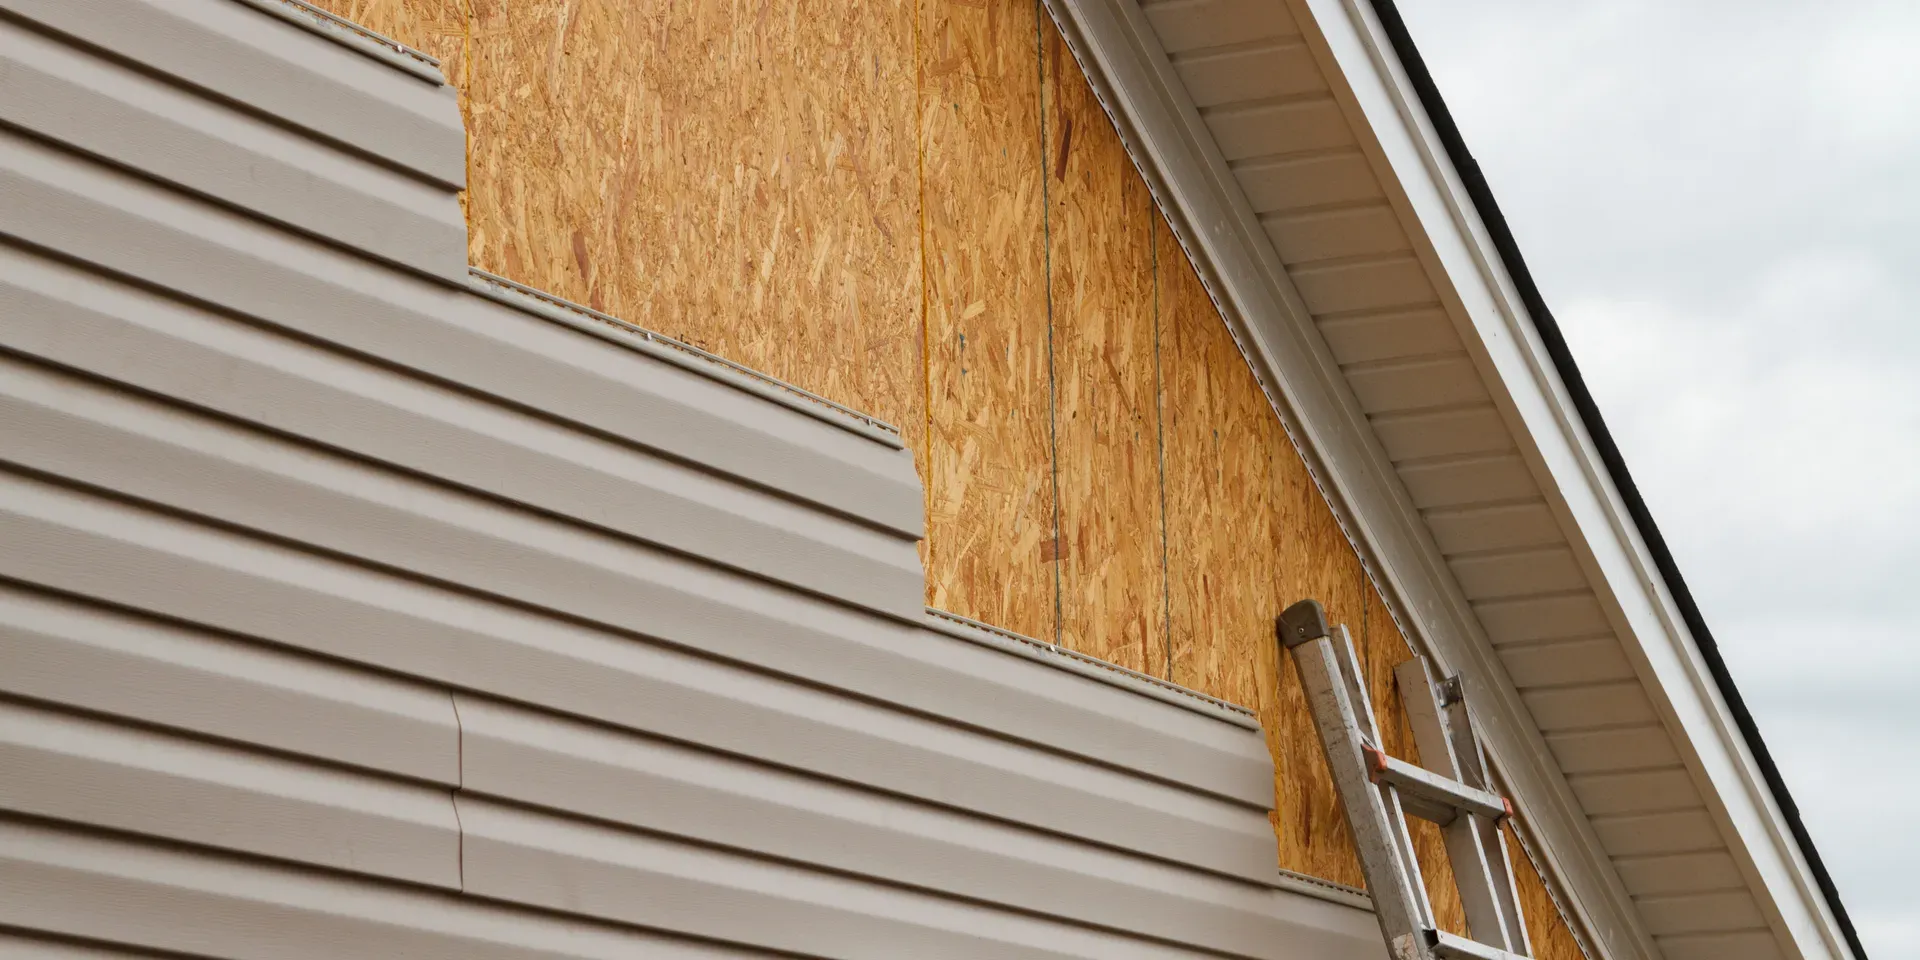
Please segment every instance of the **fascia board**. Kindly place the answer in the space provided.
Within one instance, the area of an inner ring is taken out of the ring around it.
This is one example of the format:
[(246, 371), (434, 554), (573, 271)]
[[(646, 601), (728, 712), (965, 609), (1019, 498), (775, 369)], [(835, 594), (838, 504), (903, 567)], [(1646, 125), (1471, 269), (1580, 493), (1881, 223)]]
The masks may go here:
[[(1651, 960), (1659, 955), (1606, 854), (1403, 487), (1318, 331), (1139, 9), (1131, 0), (1046, 0), (1049, 6), (1238, 342), (1334, 509), (1407, 631), (1441, 669), (1461, 674), (1474, 693), (1476, 712), (1493, 764), (1514, 794), (1544, 869), (1569, 901), (1573, 919), (1606, 958)], [(1386, 83), (1374, 76), (1375, 99), (1387, 98)]]
[(1829, 909), (1706, 665), (1570, 398), (1486, 230), (1389, 45), (1371, 5), (1359, 0), (1300, 0), (1312, 11), (1342, 80), (1392, 175), (1382, 179), (1413, 216), (1414, 234), (1428, 241), (1446, 292), (1458, 297), (1452, 313), (1510, 427), (1588, 568), (1592, 584), (1620, 626), (1624, 645), (1669, 728), (1713, 811), (1784, 940), (1803, 958), (1845, 958), (1850, 956)]

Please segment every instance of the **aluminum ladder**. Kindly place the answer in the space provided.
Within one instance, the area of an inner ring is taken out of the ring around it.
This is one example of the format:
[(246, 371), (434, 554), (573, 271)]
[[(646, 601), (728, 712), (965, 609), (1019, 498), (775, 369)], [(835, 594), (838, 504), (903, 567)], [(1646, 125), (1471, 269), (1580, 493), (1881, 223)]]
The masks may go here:
[[(1492, 791), (1481, 746), (1473, 731), (1458, 677), (1436, 683), (1425, 660), (1417, 657), (1400, 664), (1395, 673), (1424, 767), (1386, 755), (1352, 642), (1344, 626), (1330, 628), (1320, 603), (1306, 599), (1286, 609), (1277, 622), (1278, 639), (1292, 654), (1359, 857), (1376, 916), (1393, 960), (1516, 960), (1532, 955), (1499, 823), (1513, 814), (1510, 803)], [(1471, 940), (1439, 930), (1424, 887), (1405, 815), (1417, 816), (1441, 826), (1464, 907)]]

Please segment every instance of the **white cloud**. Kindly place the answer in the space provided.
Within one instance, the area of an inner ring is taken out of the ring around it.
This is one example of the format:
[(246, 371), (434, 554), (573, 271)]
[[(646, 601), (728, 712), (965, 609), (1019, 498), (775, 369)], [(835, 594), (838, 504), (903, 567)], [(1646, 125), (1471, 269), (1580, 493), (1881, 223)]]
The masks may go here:
[(1514, 0), (1401, 0), (1412, 30), (1517, 236), (1627, 459), (1757, 719), (1875, 960), (1920, 960), (1920, 832), (1911, 828), (1911, 796), (1920, 795), (1920, 716), (1909, 706), (1920, 686), (1920, 175), (1920, 3), (1749, 2), (1535, 4)]

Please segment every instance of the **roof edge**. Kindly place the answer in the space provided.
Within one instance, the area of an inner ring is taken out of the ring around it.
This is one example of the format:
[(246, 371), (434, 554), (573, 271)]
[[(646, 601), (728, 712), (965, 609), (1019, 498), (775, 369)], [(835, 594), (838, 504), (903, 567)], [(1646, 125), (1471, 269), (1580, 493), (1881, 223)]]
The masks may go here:
[(1588, 436), (1693, 639), (1703, 661), (1778, 807), (1852, 953), (1861, 960), (1868, 957), (1830, 874), (1820, 856), (1777, 765), (1773, 759), (1661, 531), (1644, 500), (1555, 319), (1529, 269), (1486, 178), (1473, 157), (1393, 0), (1369, 0), (1386, 36), (1526, 310)]
[(1549, 884), (1571, 899), (1570, 923), (1591, 956), (1652, 960), (1659, 955), (1583, 811), (1500, 663), (1309, 314), (1145, 18), (1134, 0), (1044, 0), (1222, 317), (1258, 382), (1408, 640), (1446, 672), (1460, 674), (1473, 690), (1490, 759), (1521, 809), (1523, 831)]

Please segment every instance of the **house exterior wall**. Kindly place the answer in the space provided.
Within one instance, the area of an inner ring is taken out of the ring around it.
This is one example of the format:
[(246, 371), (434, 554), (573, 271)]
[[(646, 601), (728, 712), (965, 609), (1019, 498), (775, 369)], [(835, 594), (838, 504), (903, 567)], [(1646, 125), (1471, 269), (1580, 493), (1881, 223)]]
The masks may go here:
[(1166, 684), (924, 612), (921, 491), (899, 438), (787, 388), (459, 267), (460, 126), (452, 92), (377, 46), (291, 8), (221, 0), (4, 0), (0, 22), (0, 619), (0, 955), (44, 957), (663, 957), (1366, 958), (1382, 950), (1371, 918), (1352, 895), (1274, 871), (1272, 761), (1253, 715)]
[[(347, 6), (341, 13), (445, 56), (464, 95), (466, 166), (445, 94), (364, 79), (364, 56), (330, 92), (368, 102), (336, 117), (274, 76), (307, 49), (274, 60), (258, 53), (288, 41), (243, 6), (204, 0), (177, 9), (224, 10), (216, 46), (135, 30), (126, 16), (85, 18), (99, 3), (8, 2), (10, 51), (103, 122), (60, 127), (62, 115), (6, 117), (64, 147), (13, 136), (15, 239), (92, 267), (12, 249), (22, 544), (68, 550), (87, 523), (97, 551), (37, 556), (22, 549), (10, 575), (29, 586), (21, 617), (79, 617), (45, 590), (134, 609), (117, 629), (131, 637), (184, 623), (183, 655), (222, 660), (228, 633), (344, 662), (347, 674), (317, 681), (421, 729), (411, 758), (332, 756), (250, 714), (215, 721), (164, 714), (121, 718), (190, 734), (146, 737), (73, 719), (61, 709), (114, 711), (32, 686), (13, 695), (49, 701), (11, 719), (33, 762), (77, 770), (93, 763), (104, 783), (238, 797), (262, 816), (258, 835), (197, 835), (105, 808), (75, 819), (132, 832), (443, 888), (468, 889), (464, 850), (447, 874), (447, 838), (468, 835), (460, 689), (606, 724), (639, 724), (614, 705), (583, 714), (571, 698), (592, 693), (585, 678), (533, 693), (538, 660), (496, 662), (502, 677), (453, 673), (469, 661), (458, 634), (440, 631), (442, 661), (300, 633), (292, 611), (328, 609), (307, 583), (347, 575), (306, 557), (339, 553), (584, 620), (631, 618), (638, 595), (621, 575), (550, 567), (551, 579), (508, 583), (439, 525), (411, 538), (335, 522), (352, 496), (425, 496), (338, 452), (477, 490), (879, 615), (917, 614), (912, 542), (923, 531), (926, 593), (938, 605), (1247, 705), (1265, 722), (1279, 798), (1272, 822), (1282, 867), (1350, 884), (1359, 880), (1296, 688), (1275, 654), (1269, 623), (1287, 601), (1315, 595), (1357, 629), (1394, 748), (1411, 749), (1385, 670), (1407, 650), (1050, 25), (1028, 5), (838, 6), (751, 16), (707, 3), (647, 12), (590, 3)], [(458, 278), (456, 187), (478, 264), (662, 329), (901, 424), (927, 486), (925, 520), (903, 465), (872, 466), (869, 440), (818, 434), (818, 418), (788, 417), (728, 446), (725, 423), (678, 427), (661, 412), (689, 405), (625, 392), (674, 373), (535, 340), (546, 360), (497, 352), (509, 330), (545, 329), (470, 291), (446, 292)], [(647, 472), (653, 485), (637, 494), (495, 436), (450, 455), (431, 432), (471, 419), (490, 430), (512, 417), (473, 401), (439, 396), (403, 377), (377, 404), (345, 387), (386, 376), (225, 319), (238, 314), (643, 444), (690, 443)], [(281, 779), (333, 798), (316, 804), (360, 837), (369, 815), (393, 842), (303, 852), (264, 827), (291, 810), (259, 778)], [(1184, 836), (1180, 824), (1103, 818), (1095, 795), (1046, 807), (1076, 814), (1045, 826), (1156, 857), (1199, 855), (1140, 846)], [(564, 799), (493, 794), (471, 818), (495, 828), (500, 870), (524, 869), (504, 852), (592, 843), (489, 803), (564, 804)], [(146, 84), (44, 32), (116, 29), (85, 42), (134, 59), (173, 50), (180, 84)], [(261, 379), (256, 407), (224, 409), (220, 385), (249, 368), (300, 370), (303, 394)], [(685, 461), (738, 478), (746, 489), (700, 505), (676, 472)], [(146, 446), (187, 473), (129, 471), (106, 452)], [(19, 856), (47, 871), (55, 831), (22, 824)], [(242, 496), (211, 498), (192, 472), (243, 460), (230, 474)], [(1436, 837), (1423, 833), (1429, 880), (1457, 929)], [(289, 188), (241, 191), (262, 181), (220, 176), (208, 157), (285, 178)], [(87, 320), (102, 340), (139, 344), (150, 366), (80, 343)], [(182, 767), (124, 774), (114, 756), (172, 756)], [(259, 116), (302, 105), (307, 141)], [(157, 316), (208, 341), (183, 345), (139, 325)], [(80, 674), (85, 656), (56, 645), (48, 675)], [(769, 486), (851, 525), (768, 504)], [(506, 616), (425, 591), (456, 618)], [(445, 715), (428, 705), (446, 693), (459, 747), (449, 770)], [(166, 148), (107, 132), (188, 131)], [(159, 188), (72, 153), (92, 153), (172, 186)], [(296, 237), (314, 236), (384, 264), (379, 270)], [(969, 803), (1008, 803), (1024, 789), (1010, 780)], [(31, 816), (59, 816), (47, 797), (15, 800)], [(475, 891), (553, 908), (536, 891)], [(168, 572), (214, 569), (184, 593)], [(302, 656), (260, 670), (326, 672)], [(380, 777), (326, 783), (338, 763)], [(434, 555), (420, 545), (450, 537), (466, 556)], [(97, 424), (54, 415), (74, 404), (99, 411)], [(101, 381), (168, 399), (125, 402)], [(893, 677), (904, 689), (948, 688), (941, 679)], [(87, 484), (161, 509), (74, 492)], [(671, 643), (716, 644), (736, 633), (690, 634)], [(359, 690), (397, 673), (409, 680), (378, 695)], [(95, 743), (93, 760), (45, 743)], [(313, 512), (261, 508), (308, 496)], [(238, 783), (181, 774), (230, 768)], [(380, 715), (369, 740), (400, 738)], [(765, 667), (772, 647), (733, 655)]]
[[(1271, 640), (1271, 616), (1296, 598), (1316, 596), (1361, 642), (1393, 748), (1413, 751), (1389, 670), (1410, 650), (1043, 8), (1025, 0), (887, 2), (825, 5), (619, 4), (573, 0), (327, 0), (332, 9), (442, 57), (469, 122), (471, 256), (476, 264), (656, 328), (900, 425), (926, 487), (927, 603), (1253, 707), (1268, 730), (1280, 804), (1273, 818), (1282, 868), (1357, 886), (1361, 880), (1298, 688)], [(1523, 868), (1546, 957), (1579, 953), (1530, 869)], [(1437, 832), (1421, 830), (1429, 884), (1450, 928), (1462, 924)]]

